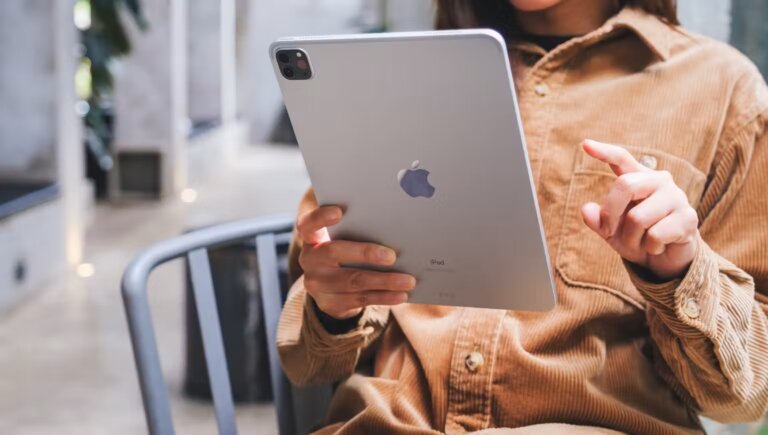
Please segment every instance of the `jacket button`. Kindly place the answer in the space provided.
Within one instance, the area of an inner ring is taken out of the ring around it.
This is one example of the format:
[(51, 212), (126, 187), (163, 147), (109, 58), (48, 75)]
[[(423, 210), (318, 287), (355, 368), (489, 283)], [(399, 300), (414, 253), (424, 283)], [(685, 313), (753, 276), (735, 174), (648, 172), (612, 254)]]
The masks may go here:
[(549, 92), (549, 87), (544, 83), (539, 83), (534, 86), (534, 91), (537, 95), (542, 97), (546, 96)]
[(700, 306), (694, 299), (689, 299), (684, 302), (683, 309), (684, 314), (690, 318), (695, 319), (699, 317), (701, 312)]
[(476, 372), (479, 368), (483, 366), (484, 362), (484, 358), (482, 354), (478, 352), (472, 352), (467, 355), (465, 360), (465, 364), (467, 368), (470, 372)]
[(639, 163), (649, 169), (654, 170), (656, 169), (658, 164), (657, 160), (654, 156), (648, 155), (644, 155), (639, 159)]

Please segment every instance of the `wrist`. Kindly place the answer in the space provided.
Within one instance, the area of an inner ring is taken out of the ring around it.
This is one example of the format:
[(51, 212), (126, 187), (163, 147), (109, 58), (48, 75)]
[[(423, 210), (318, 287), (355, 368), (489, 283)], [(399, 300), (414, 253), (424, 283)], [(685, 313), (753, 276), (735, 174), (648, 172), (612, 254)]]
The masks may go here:
[[(663, 254), (650, 259), (644, 263), (640, 263), (626, 259), (622, 259), (626, 268), (635, 279), (653, 286), (665, 286), (671, 283), (679, 282), (685, 279), (700, 260), (705, 243), (697, 231), (691, 241), (685, 244), (669, 245)], [(669, 255), (671, 249), (675, 255)]]
[(325, 330), (329, 333), (335, 335), (343, 334), (351, 331), (357, 327), (361, 318), (364, 310), (361, 307), (355, 314), (354, 312), (350, 315), (340, 318), (327, 313), (320, 308), (314, 300), (313, 300), (311, 305), (315, 315)]
[(699, 250), (700, 241), (700, 237), (697, 232), (690, 240), (684, 243), (678, 243), (667, 245), (663, 253), (659, 255), (653, 255), (649, 256), (645, 264), (636, 265), (641, 269), (645, 269), (645, 273), (639, 273), (646, 281), (660, 283), (683, 279), (687, 274)]

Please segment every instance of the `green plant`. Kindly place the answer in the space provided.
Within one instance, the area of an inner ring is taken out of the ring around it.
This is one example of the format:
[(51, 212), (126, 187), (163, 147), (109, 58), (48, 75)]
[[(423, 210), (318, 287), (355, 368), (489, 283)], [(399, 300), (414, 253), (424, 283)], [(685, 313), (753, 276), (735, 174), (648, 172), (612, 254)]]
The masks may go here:
[(146, 19), (143, 14), (141, 5), (139, 0), (79, 0), (78, 3), (88, 4), (90, 8), (91, 19), (88, 27), (82, 30), (82, 41), (85, 47), (85, 57), (89, 59), (91, 65), (92, 87), (93, 95), (97, 97), (104, 94), (110, 95), (112, 87), (112, 75), (110, 69), (111, 60), (116, 57), (127, 55), (131, 49), (131, 44), (120, 17), (120, 9), (124, 7), (140, 29), (145, 30), (148, 26)]
[[(74, 17), (76, 24), (81, 29), (81, 41), (84, 48), (84, 53), (76, 77), (76, 85), (78, 96), (89, 104), (80, 112), (84, 117), (85, 135), (88, 157), (103, 174), (112, 168), (111, 146), (112, 136), (112, 120), (111, 105), (113, 86), (113, 67), (115, 58), (127, 55), (131, 50), (131, 43), (121, 16), (129, 16), (142, 32), (149, 27), (143, 12), (140, 0), (78, 0), (75, 5)], [(97, 196), (105, 196), (107, 190), (97, 182)], [(89, 176), (93, 177), (93, 171), (89, 166)]]

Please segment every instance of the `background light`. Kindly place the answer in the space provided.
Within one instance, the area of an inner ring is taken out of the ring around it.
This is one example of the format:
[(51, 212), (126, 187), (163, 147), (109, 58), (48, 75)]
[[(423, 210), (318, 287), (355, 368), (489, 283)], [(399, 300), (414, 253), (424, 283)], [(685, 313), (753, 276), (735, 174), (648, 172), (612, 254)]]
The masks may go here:
[(95, 273), (95, 268), (93, 264), (89, 263), (82, 263), (77, 266), (77, 274), (82, 278), (87, 278), (92, 277)]
[(190, 188), (186, 188), (181, 191), (180, 196), (182, 202), (189, 203), (193, 203), (197, 200), (198, 194), (196, 190)]
[(83, 0), (78, 0), (74, 7), (73, 20), (76, 27), (81, 30), (85, 30), (91, 27), (91, 13), (90, 2)]

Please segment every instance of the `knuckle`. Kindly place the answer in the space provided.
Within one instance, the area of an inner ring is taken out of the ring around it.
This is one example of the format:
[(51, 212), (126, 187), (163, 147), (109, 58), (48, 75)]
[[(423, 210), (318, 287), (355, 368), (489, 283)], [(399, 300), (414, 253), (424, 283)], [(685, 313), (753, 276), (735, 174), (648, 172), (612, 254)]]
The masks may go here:
[(627, 149), (625, 145), (621, 144), (617, 145), (615, 145), (620, 151), (621, 155), (627, 158), (634, 158), (630, 151)]
[(340, 245), (336, 242), (331, 241), (324, 244), (319, 248), (319, 252), (323, 257), (330, 258), (338, 258), (342, 250)]
[(361, 271), (355, 271), (350, 273), (348, 279), (348, 287), (353, 290), (359, 290), (364, 288), (366, 279), (365, 277), (365, 273)]
[(365, 262), (375, 262), (376, 256), (376, 250), (375, 246), (368, 244), (370, 245), (364, 245), (362, 248), (362, 256)]
[(635, 159), (634, 158), (631, 153), (627, 149), (622, 146), (618, 145), (615, 145), (617, 149), (618, 158), (625, 162), (626, 162), (630, 161)]
[(655, 228), (652, 228), (646, 232), (646, 242), (649, 243), (654, 244), (656, 245), (661, 243), (661, 239), (660, 235), (659, 230), (654, 227)]
[(698, 227), (699, 222), (700, 222), (698, 213), (694, 208), (690, 207), (688, 207), (688, 210), (692, 220), (692, 222), (693, 220)]
[(661, 171), (656, 171), (657, 173), (663, 181), (668, 182), (674, 182), (674, 178), (672, 174), (669, 171), (665, 170), (659, 170)]
[(298, 217), (296, 225), (299, 232), (304, 232), (309, 224), (313, 211), (309, 211), (302, 214)]
[(632, 191), (635, 185), (634, 181), (634, 177), (631, 176), (631, 174), (625, 174), (618, 177), (615, 183), (616, 188), (621, 191), (627, 193)]
[(627, 213), (626, 218), (629, 224), (637, 226), (643, 226), (645, 222), (644, 214), (636, 208), (633, 208)]
[(309, 262), (309, 258), (308, 258), (310, 254), (308, 253), (306, 248), (302, 249), (299, 255), (298, 259), (299, 265), (300, 265), (302, 269), (306, 270)]
[(687, 207), (685, 210), (685, 217), (690, 227), (694, 230), (698, 227), (699, 221), (698, 213), (691, 207)]
[(368, 294), (364, 292), (363, 292), (358, 295), (357, 300), (358, 303), (360, 307), (367, 307), (370, 301), (370, 298)]

